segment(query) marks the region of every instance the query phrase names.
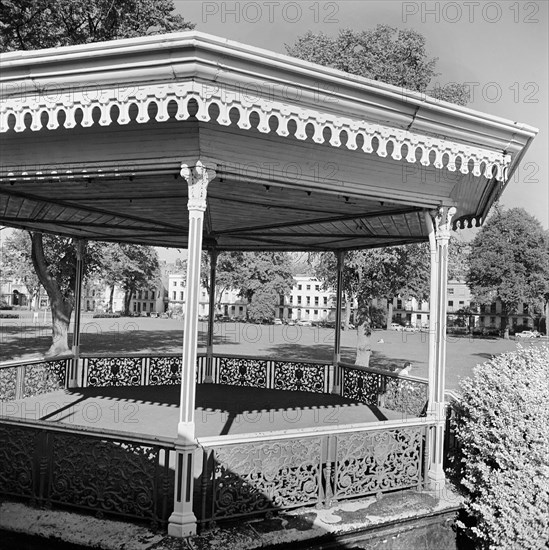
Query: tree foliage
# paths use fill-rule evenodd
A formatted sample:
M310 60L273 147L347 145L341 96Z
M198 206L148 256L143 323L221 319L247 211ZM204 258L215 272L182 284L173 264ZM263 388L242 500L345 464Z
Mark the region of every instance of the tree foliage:
M124 38L129 38L166 32L171 32L194 28L194 24L185 21L182 16L172 13L175 7L172 0L3 0L0 9L1 51L29 50L89 43Z
M275 252L222 252L217 259L216 288L216 299L218 304L221 295L217 290L221 292L225 289L236 289L241 297L248 302L247 314L250 319L257 320L273 316L280 295L286 295L291 291L293 284L293 272L291 260L287 253ZM209 289L209 258L203 255L202 283Z
M462 394L456 406L456 433L459 445L456 466L456 472L466 496L465 509L469 519L461 524L479 549L503 550L519 548L533 550L546 548L549 543L549 435L547 429L549 422L549 347L535 346L503 354L474 369L474 378L467 378L461 383Z
M160 278L160 271L157 251L153 247L129 244L115 244L106 245L102 259L102 278L111 288L118 284L124 291L124 314L129 316L129 310L132 297L137 291L148 289L151 285L156 286Z
M436 98L462 105L468 102L468 89L463 85L454 83L428 91L429 84L437 74L435 71L437 59L429 57L426 50L426 42L424 36L412 29L397 29L388 25L377 25L375 29L360 31L341 29L336 37L329 36L322 32L314 33L310 31L298 38L295 44L286 46L287 54L315 63L335 68L349 73L376 80L414 91L428 93Z
M373 300L384 300L391 301L398 296L404 299L415 298L421 301L428 300L430 293L430 250L427 242L407 245L366 250L346 252L343 275L343 290L347 302L356 300L358 304L357 319L358 329L357 354L356 364L367 365L370 353L370 336L373 328L379 321L379 314ZM452 235L449 246L449 260L448 275L450 279L460 279L466 270L467 260L466 245ZM325 287L336 288L337 264L335 255L329 252L319 254L316 260L316 276L323 281ZM391 317L386 316L387 323L391 323Z
M548 236L537 219L521 208L514 208L507 210L496 208L493 215L488 219L471 244L469 269L467 275L467 281L474 300L481 304L489 304L497 300L501 300L504 316L522 312L519 309L524 302L533 306L542 301L546 301L549 294L549 243Z

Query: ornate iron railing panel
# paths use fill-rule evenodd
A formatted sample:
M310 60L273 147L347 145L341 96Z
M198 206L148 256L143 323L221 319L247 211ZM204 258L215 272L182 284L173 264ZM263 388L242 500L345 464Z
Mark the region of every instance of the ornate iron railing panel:
M55 360L37 360L0 366L0 401L9 401L52 392L66 387L68 379L68 370L72 367L73 361L72 357Z
M65 360L52 361L31 365L25 366L25 372L23 394L23 398L41 394L52 392L66 387L67 377L67 365Z
M392 421L387 427L358 425L343 430L325 429L297 430L293 433L275 432L269 435L251 434L245 438L200 438L200 444L205 454L199 492L201 505L196 514L202 524L311 505L322 505L337 500L351 499L381 493L422 487L424 480L424 449L427 431L433 423L427 420L413 421Z
M205 449L203 483L204 488L202 518L205 522L253 515L281 509L287 509L319 503L322 497L321 463L322 437L306 437L302 438L223 445Z
M0 368L0 401L11 401L20 398L17 394L18 370L23 367L8 367L6 368Z
M424 414L428 398L428 382L405 377L397 374L387 373L377 370L365 368L354 368L348 365L339 365L342 380L341 384L342 396L357 400L368 404L382 407L414 416L420 416Z
M91 387L120 386L136 386L144 384L143 376L144 372L143 357L87 357L84 362L86 386Z
M150 357L149 361L148 380L147 379L149 385L158 385L181 384L181 380L182 356L159 356L157 357Z
M113 515L131 519L150 521L153 526L165 525L173 508L174 472L170 468L170 454L176 452L172 442L127 437L122 434L108 435L81 429L50 427L44 422L32 423L0 420L0 494L26 498L35 503L47 505L57 504L66 507L93 512L98 516Z
M37 430L16 426L0 424L0 494L19 497L26 497L34 501L36 494L36 473L33 460L34 452L39 445L38 439L40 434Z
M328 379L329 365L300 362L282 361L274 361L274 389L283 390L303 391L319 393L328 393Z
M413 428L399 428L369 432L357 432L337 435L337 447L334 474L334 498L339 499L370 495L383 492L422 486L422 463L425 428L415 427Z
M221 357L219 360L219 383L228 385L245 386L263 388L269 388L269 381L267 360L263 360L251 358L229 357Z
M381 385L382 375L364 370L347 368L344 368L343 372L342 389L342 396L372 405L378 405Z

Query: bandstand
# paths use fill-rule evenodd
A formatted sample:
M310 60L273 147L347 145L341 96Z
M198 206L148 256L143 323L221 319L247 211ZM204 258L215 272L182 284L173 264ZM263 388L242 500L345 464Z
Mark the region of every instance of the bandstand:
M1 135L0 224L89 240L188 248L187 292L182 353L178 355L91 356L80 353L77 333L72 355L0 366L2 393L0 492L7 496L166 524L173 536L193 535L200 524L422 486L439 491L445 484L443 465L447 246L451 228L481 225L538 130L391 86L191 30L189 32L2 55L0 126ZM338 257L340 281L345 251L420 242L431 243L431 284L428 381L340 362L338 333L331 362L220 356L214 352L211 321L206 354L197 354L201 251L211 252L213 281L216 255L222 251L333 251ZM310 404L311 412L339 397L378 415L365 420L353 416L336 425L309 424L235 433L200 433L196 416L196 385L319 394ZM101 388L143 391L143 387L180 391L173 433L134 433L49 422L47 414L33 422L8 413L24 402L67 389L82 395Z

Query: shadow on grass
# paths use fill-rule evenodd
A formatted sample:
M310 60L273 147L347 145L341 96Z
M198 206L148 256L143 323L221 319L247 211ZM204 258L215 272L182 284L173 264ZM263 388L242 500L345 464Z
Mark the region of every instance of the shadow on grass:
M98 324L88 323L84 326L81 335L81 353L108 353L119 354L139 352L177 353L182 351L183 331L178 329L166 330L140 330L137 324L129 322L120 330L103 330ZM0 362L14 360L28 355L45 354L52 342L51 327L47 325L28 325L24 324L10 325L5 323L1 326L0 335L1 350L0 355ZM214 335L214 345L239 344L229 335ZM198 347L206 346L207 331L198 331ZM68 339L69 347L72 346L73 334L69 333Z

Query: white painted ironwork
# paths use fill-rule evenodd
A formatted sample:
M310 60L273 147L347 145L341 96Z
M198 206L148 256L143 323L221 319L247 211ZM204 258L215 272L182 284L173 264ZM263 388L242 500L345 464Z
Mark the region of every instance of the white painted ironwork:
M233 124L232 111L237 119L234 123L242 130L256 129L262 133L274 133L283 137L291 135L289 125L292 120L296 127L293 137L303 141L309 139L317 143L328 142L331 146L363 151L383 158L389 155L388 148L392 147L391 158L452 171L458 170L462 173L505 181L507 169L511 161L511 155L477 146L473 146L371 122L322 111L256 94L228 94L225 89L207 86L194 82L178 82L166 84L141 85L121 95L119 87L61 91L54 96L28 95L24 103L19 97L7 97L0 106L0 132L6 132L12 127L17 132L59 128L90 127L96 124L107 126L112 124L125 125L132 121L131 111L135 109L135 122L142 124L151 121L150 109L155 108L154 121L165 122L171 119L185 120L193 116L200 121L207 122L211 120L210 109L215 106L218 111L216 122L225 126ZM251 118L253 113L259 116L259 122L255 128ZM329 130L330 138L326 139L325 130Z

